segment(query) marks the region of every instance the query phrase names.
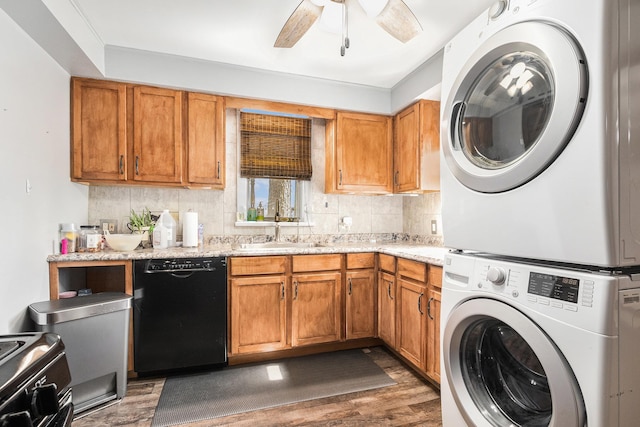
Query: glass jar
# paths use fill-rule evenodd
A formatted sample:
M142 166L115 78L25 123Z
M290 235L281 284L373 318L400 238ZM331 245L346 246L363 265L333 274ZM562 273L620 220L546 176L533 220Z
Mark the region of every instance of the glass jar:
M65 223L60 225L59 231L60 237L60 253L63 254L76 252L76 245L77 241L78 233L76 226L72 223Z
M82 225L78 236L77 247L77 252L97 252L101 250L101 244L102 236L99 230L99 226L89 225Z

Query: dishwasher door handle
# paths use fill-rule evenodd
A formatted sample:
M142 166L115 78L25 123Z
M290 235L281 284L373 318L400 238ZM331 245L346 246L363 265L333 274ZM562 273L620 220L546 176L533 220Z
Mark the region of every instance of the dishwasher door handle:
M181 279L186 279L190 277L194 274L194 272L190 272L185 274L183 273L170 273L170 275L176 278Z

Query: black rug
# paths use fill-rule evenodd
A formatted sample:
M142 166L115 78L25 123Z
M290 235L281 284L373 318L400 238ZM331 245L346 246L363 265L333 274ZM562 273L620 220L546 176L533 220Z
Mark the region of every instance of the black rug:
M246 366L229 367L218 371L170 377L165 382L153 420L152 427L161 427L198 421L315 399L383 387L396 384L370 357L361 350L349 350L281 360Z

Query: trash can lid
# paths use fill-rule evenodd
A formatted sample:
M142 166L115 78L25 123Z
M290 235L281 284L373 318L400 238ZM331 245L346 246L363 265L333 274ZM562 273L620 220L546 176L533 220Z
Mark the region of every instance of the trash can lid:
M39 325L49 325L95 316L106 314L117 311L130 309L132 296L119 292L103 292L90 295L64 299L45 301L34 303L29 306L30 317Z

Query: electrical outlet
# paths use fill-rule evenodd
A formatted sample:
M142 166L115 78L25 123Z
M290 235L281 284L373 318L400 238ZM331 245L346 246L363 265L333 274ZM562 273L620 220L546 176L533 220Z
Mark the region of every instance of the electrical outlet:
M110 233L117 233L117 225L118 221L113 219L101 219L99 224L102 231L107 231Z
M431 220L431 234L437 234L437 220Z

